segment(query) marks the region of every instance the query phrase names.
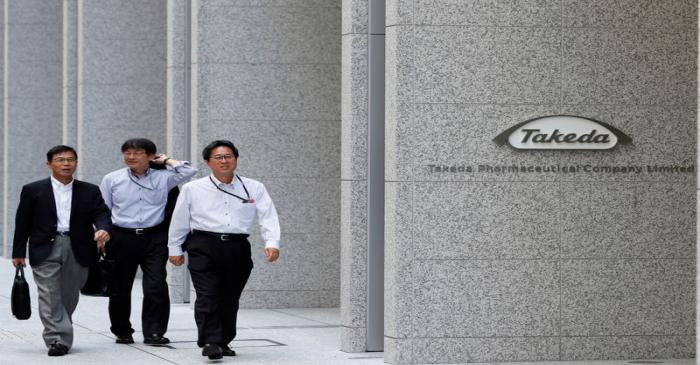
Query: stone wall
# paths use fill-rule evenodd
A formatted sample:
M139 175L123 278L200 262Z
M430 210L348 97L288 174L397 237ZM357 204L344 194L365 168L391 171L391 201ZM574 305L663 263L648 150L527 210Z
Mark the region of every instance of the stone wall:
M478 171L478 166L565 166L694 165L696 160L697 4L692 1L497 1L391 0L387 5L386 110L386 239L385 352L389 363L426 363L694 357L695 330L696 177L694 173L503 173ZM633 137L633 144L606 151L519 151L493 143L492 139L507 128L531 118L555 114L581 115L611 124ZM442 165L455 167L455 172L437 172ZM459 166L473 166L474 172L459 172Z
M241 175L259 180L265 184L278 210L282 231L281 258L276 264L265 263L262 252L263 244L258 231L251 235L255 268L241 299L241 306L248 307L319 307L337 306L339 301L340 221L340 2L323 0L275 1L270 2L221 0L192 2L192 87L192 148L198 151L211 140L223 138L232 140L240 152L237 170Z

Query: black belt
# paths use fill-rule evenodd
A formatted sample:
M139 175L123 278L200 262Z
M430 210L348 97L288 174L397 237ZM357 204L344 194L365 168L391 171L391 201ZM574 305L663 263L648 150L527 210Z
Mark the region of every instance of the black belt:
M217 238L221 241L229 241L239 239L244 239L250 236L248 234L236 233L220 233L198 230L195 229L191 231L194 234L204 235Z
M70 231L58 231L54 234L57 236L70 236Z
M119 231L131 233L138 235L146 234L149 233L157 231L161 228L160 226L156 226L145 228L128 228L116 226L113 226L113 229Z

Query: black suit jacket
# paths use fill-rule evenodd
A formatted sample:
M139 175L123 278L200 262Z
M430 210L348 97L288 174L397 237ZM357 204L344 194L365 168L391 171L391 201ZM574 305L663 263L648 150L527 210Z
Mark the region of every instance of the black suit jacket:
M19 205L17 210L13 246L13 258L24 258L29 244L29 260L31 265L37 265L41 263L50 255L55 239L57 227L57 214L51 179L47 178L25 185L21 192ZM70 223L70 235L73 252L78 262L83 266L88 266L97 259L97 249L94 240L95 229L111 231L111 219L110 212L104 202L99 189L96 185L80 181L74 180L73 184Z

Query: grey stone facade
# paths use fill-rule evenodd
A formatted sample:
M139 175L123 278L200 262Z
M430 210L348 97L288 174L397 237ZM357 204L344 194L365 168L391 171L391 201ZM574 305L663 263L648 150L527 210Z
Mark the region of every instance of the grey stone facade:
M478 166L688 166L697 164L697 3L692 1L614 0L386 0L384 228L384 306L385 361L396 364L695 357L696 325L697 177L695 173L517 172L478 171ZM242 299L243 307L341 307L340 349L349 353L367 351L369 135L369 0L1 0L3 89L0 182L2 190L2 253L8 257L19 190L24 183L47 176L44 153L52 144L76 145L80 158L78 178L97 183L105 173L122 166L119 145L127 138L141 136L153 139L160 149L177 158L190 160L206 175L199 151L209 140L229 138L240 148L239 173L266 183L282 222L282 257L274 266L263 262L259 232L252 234L255 269ZM555 114L581 115L608 123L630 135L634 143L606 151L520 151L493 143L494 136L526 119ZM192 296L185 268L168 268L172 302L184 302Z
M368 199L368 68L368 0L343 0L342 34L342 55L343 59L342 86L341 217L341 306L341 350L348 352L362 352L366 351L367 289Z
M161 150L165 150L166 108L166 3L161 1L121 0L106 0L100 1L78 0L78 35L77 146L80 157L79 176L90 182L99 183L105 174L123 166L120 147L124 140L137 136L152 139Z
M34 0L5 2L5 74L9 75L3 95L5 124L3 151L12 151L3 158L3 254L11 252L12 222L22 184L47 176L44 153L50 146L66 142L76 147L80 158L78 178L98 184L105 173L123 167L119 147L127 137L150 137L160 149L177 158L190 160L200 167L200 177L208 171L201 161L201 148L214 138L229 138L241 149L240 174L264 181L277 207L283 228L282 257L274 266L264 262L259 231L253 234L255 269L241 303L245 307L338 307L340 283L340 15L340 2L316 1L277 2L242 1L150 0ZM170 295L174 302L189 301L186 268L169 268Z
M231 138L241 151L238 173L264 182L274 201L281 221L283 240L280 262L272 265L265 262L261 253L263 245L257 232L251 236L251 244L259 248L253 256L255 268L241 300L244 307L306 307L337 306L339 301L340 219L340 1L261 2L257 1L192 1L192 77L192 145L197 152L212 139Z
M693 357L695 349L695 173L605 174L437 172L430 165L476 166L483 165L695 165L696 156L696 2L538 1L391 1L387 6L386 231L385 359L391 363L428 363ZM633 137L635 143L604 152L519 151L493 143L492 138L515 123L550 114L582 115L613 124Z
M47 147L37 148L35 146L51 146L62 139L61 117L62 93L62 57L61 26L62 2L57 0L48 1L38 0L20 2L3 0L4 16L4 66L3 119L3 165L2 176L3 198L3 254L10 253L15 214L22 185L49 174L44 164Z

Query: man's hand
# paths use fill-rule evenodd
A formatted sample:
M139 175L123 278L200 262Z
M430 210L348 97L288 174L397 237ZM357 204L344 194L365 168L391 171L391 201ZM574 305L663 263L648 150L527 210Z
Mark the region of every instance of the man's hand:
M158 164L166 165L167 164L172 166L173 163L178 163L178 161L172 158L170 158L165 154L158 154L152 161L153 163Z
M265 257L268 262L275 262L279 257L279 250L275 248L266 248L265 251Z
M180 266L184 264L184 255L179 255L181 256L169 256L169 262L175 266Z
M99 230L95 232L94 237L94 241L103 243L109 241L110 237L109 233L107 231L103 230Z
M24 266L22 267L26 266L25 259L26 258L13 258L12 261L13 266L16 267L19 265Z

